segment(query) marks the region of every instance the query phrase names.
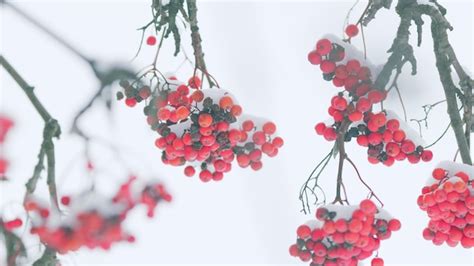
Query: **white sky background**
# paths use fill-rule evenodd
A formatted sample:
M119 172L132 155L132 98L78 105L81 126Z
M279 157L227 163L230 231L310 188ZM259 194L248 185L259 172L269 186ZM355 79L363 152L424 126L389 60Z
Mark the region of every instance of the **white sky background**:
M313 217L300 214L299 189L316 163L325 156L332 146L314 133L313 125L328 118L326 110L335 91L332 85L321 78L321 71L307 63L306 56L319 37L327 33L341 34L344 17L354 1L254 1L250 2L230 1L199 2L198 15L208 67L223 87L232 91L247 112L269 118L276 122L286 143L276 158L264 160L264 168L258 172L236 167L219 183L202 184L197 178L189 179L182 174L182 169L162 165L159 151L153 145L156 135L147 128L141 107L131 109L115 103L112 119L108 119L102 105L96 105L81 123L91 135L104 137L120 148L130 168L145 177L158 177L165 182L175 197L171 205L159 206L157 216L149 221L141 208L128 218L127 228L138 237L135 244L117 244L109 252L84 250L63 257L65 265L114 264L126 263L135 264L274 264L304 265L288 255L288 246L294 242L298 225ZM67 194L89 185L91 180L84 171L83 144L78 138L68 134L72 117L95 91L97 84L86 65L10 11L0 9L1 52L36 89L36 93L51 113L61 124L63 131L62 139L56 142L59 191ZM411 165L405 161L390 168L368 165L365 150L352 143L348 145L347 150L367 181L384 201L387 210L402 221L404 227L381 245L380 254L389 265L438 265L473 264L472 252L461 248L437 247L421 238L421 233L428 220L426 214L417 208L416 199L427 177L438 160L452 160L455 150L455 141L451 133L434 148L434 162ZM140 35L135 29L145 24L150 18L149 1L41 1L37 0L18 4L89 55L105 61L127 61L135 54ZM0 185L1 212L7 216L24 215L19 204L24 191L24 183L32 173L41 140L42 122L23 93L4 71L0 71L1 110L14 117L16 125L9 137L5 152L12 163L10 174L12 182ZM427 18L422 47L414 49L420 69L416 77L409 76L409 67L405 68L400 84L410 118L424 117L421 106L443 99L442 87L436 74ZM448 18L455 29L449 36L462 64L473 70L473 27L474 1L441 1L448 10ZM382 10L366 30L368 56L375 65L384 62L396 31L398 17L393 10ZM95 178L105 192L127 177L127 171L110 150L96 143L92 152L99 173ZM436 139L449 122L442 104L433 111L429 131L424 134L428 143ZM356 203L367 194L350 167L346 167L344 178L352 202ZM173 42L170 38L160 56L159 66L163 72L172 71L182 62L183 56L172 58ZM331 200L335 188L336 162L332 161L322 177L321 184ZM152 62L155 48L144 47L140 56L132 65L138 69ZM390 109L402 110L394 93L387 103ZM351 21L355 21L365 5L363 0L353 13ZM186 67L179 72L179 78L188 79L192 68ZM182 35L187 53L191 54L188 36ZM28 246L31 253L37 252L37 246L30 240ZM42 178L38 194L47 192ZM357 38L354 43L362 48L361 38ZM416 34L412 34L412 43L415 43Z

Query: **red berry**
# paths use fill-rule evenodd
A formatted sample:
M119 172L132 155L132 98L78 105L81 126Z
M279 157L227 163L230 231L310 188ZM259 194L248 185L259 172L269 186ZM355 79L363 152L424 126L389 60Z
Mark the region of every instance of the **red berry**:
M371 107L371 103L368 99L364 98L360 98L357 103L356 105L356 109L361 112L364 113L370 110Z
M375 214L377 212L377 208L375 204L370 200L368 199L366 199L362 201L359 206L360 206L360 209L365 213L371 215Z
M351 24L346 27L345 32L349 37L353 37L357 35L359 31L358 27L356 25L352 24Z
M322 56L326 55L330 53L332 49L332 44L330 40L326 39L322 39L318 41L316 45L316 51Z
M421 155L421 159L425 162L427 162L431 161L433 157L433 153L429 150L424 150Z
M323 134L325 139L328 141L333 141L337 139L337 134L334 128L330 127L325 129Z
M242 123L242 128L243 130L248 132L249 131L250 131L254 129L254 125L253 121L249 120L247 120Z
M199 77L195 76L191 77L188 81L189 88L190 87L194 89L197 89L201 87L201 81Z
M275 133L276 131L276 125L272 122L268 122L264 124L262 128L264 133L268 135L271 135Z
M194 167L192 166L187 166L186 168L185 166L184 173L187 177L191 177L194 176L195 172L196 172Z
M311 230L309 226L305 225L302 225L298 227L297 232L297 236L300 238L304 239L309 238L311 234Z
M212 178L212 173L208 170L202 170L199 175L199 179L200 177L201 181L206 182L210 181Z
M402 152L404 152L406 154L410 154L414 152L416 148L415 144L413 142L409 140L406 140L402 142L401 147Z
M149 36L146 41L147 45L153 46L154 45L155 45L157 40L155 36Z
M441 168L435 168L432 173L433 178L437 179L435 180L440 180L444 178L446 175L447 174L445 170Z
M319 65L321 62L322 61L321 56L317 51L311 51L308 55L308 61L313 65Z
M397 219L391 219L388 223L388 229L391 231L396 231L400 230L401 226L401 224L399 220Z
M323 122L316 124L316 126L314 127L317 134L319 135L323 135L325 130L326 130L327 127L326 127L325 123L321 123Z
M125 104L130 107L134 107L137 103L137 100L134 98L128 98L125 100Z
M272 140L272 144L276 147L279 148L283 146L284 144L284 140L280 137L276 137Z
M387 129L393 132L399 129L400 125L400 122L398 120L394 119L391 119L387 121L386 125Z
M336 65L334 62L327 60L323 60L320 66L322 72L326 74L331 73L335 71Z
M371 262L371 266L384 266L384 260L382 258L376 257L377 258L373 258Z
M62 197L61 197L60 201L62 202L60 203L66 206L68 206L70 204L70 200L71 200L69 196L64 196Z

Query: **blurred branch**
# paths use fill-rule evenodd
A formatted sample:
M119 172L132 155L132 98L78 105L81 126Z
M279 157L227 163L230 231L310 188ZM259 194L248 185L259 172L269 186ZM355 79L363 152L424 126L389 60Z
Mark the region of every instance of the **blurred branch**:
M59 261L57 258L56 253L55 251L47 247L46 247L42 255L39 259L34 262L32 266L54 266L58 265Z
M22 241L19 237L8 230L4 228L2 219L0 217L0 235L3 235L3 237L5 241L6 253L6 257L7 265L9 266L13 266L17 265L16 261L19 256L24 257L28 256L27 255L26 249L23 242Z
M16 82L21 87L36 110L43 120L45 124L43 132L43 139L38 157L38 162L35 167L33 175L28 181L26 185L26 195L32 194L35 191L37 182L44 167L44 158L47 157L47 182L51 199L51 201L56 208L58 208L57 194L55 180L55 159L53 138L60 138L61 130L58 121L52 117L43 105L34 92L34 87L30 86L4 57L0 55L0 63Z

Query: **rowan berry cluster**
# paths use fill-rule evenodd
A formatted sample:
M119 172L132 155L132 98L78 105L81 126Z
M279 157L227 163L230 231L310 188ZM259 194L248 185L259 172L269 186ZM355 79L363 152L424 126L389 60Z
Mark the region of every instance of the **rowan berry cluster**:
M130 210L143 203L148 209L148 216L152 217L157 204L162 201L170 201L171 197L160 183L151 183L131 188L135 178L131 177L126 183L122 184L117 193L111 199L95 192L89 192L72 197L68 196L61 197L61 203L67 207L67 215L63 216L51 210L44 204L32 199L26 201L25 208L34 219L30 233L38 235L42 243L62 254L84 247L92 249L97 248L108 250L114 243L123 241L134 242L135 238L123 228L123 224Z
M337 266L341 265L350 266L356 266L361 261L370 257L379 249L381 241L391 237L392 232L400 230L401 225L399 220L390 218L387 213L379 209L372 201L367 199L362 201L358 206L343 206L329 205L319 208L316 213L316 221L299 226L297 230L297 243L290 246L289 251L292 256L296 257L305 262L310 262L311 266L321 265L330 266ZM377 257L372 260L372 265L383 266L383 260Z
M418 205L424 211L426 211L430 219L427 228L424 229L423 236L426 240L430 240L436 245L441 245L445 243L451 247L455 247L460 243L463 248L470 248L474 247L474 185L472 173L468 176L467 172L452 169L448 170L442 167L438 167L432 172L433 183L422 188L422 193L418 198Z
M276 128L274 122L264 121L258 121L254 118L245 119L242 115L242 108L230 93L222 89L201 89L201 80L196 77L190 78L187 84L181 83L172 77L167 79L165 85L151 92L148 86L131 85L127 82L121 83L125 93L127 105L133 107L136 103L149 98L144 110L148 123L153 131L157 131L160 136L156 139L155 144L162 151L162 162L174 166L181 166L186 165L184 172L186 176L192 176L199 170L199 177L203 182L223 180L224 173L231 171L233 161L236 160L239 166L245 168L250 166L254 171L262 168L262 154L272 157L277 156L279 148L283 146L283 139L275 136ZM119 91L119 100L125 95Z
M388 119L386 111L373 112L373 106L386 98L386 91L377 90L372 83L370 69L364 66L357 60L349 60L344 64L335 65L338 62L344 60L345 52L343 47L325 38L317 42L316 49L308 54L308 58L311 63L320 66L325 80L331 80L336 87L344 87L344 89L331 99L331 105L328 110L329 115L333 118L332 124L318 123L315 127L316 133L323 136L327 141L335 141L342 130L344 134L344 140L348 142L356 138L359 145L368 148L368 161L375 164L381 162L385 165L390 166L396 161L407 160L412 163L417 163L421 160L430 161L433 156L432 152L424 149L414 141L408 138L406 133L400 126L400 121L396 118Z
M7 135L11 128L13 127L14 123L9 117L0 114L0 178L3 179L8 168L9 163L7 159L3 157L3 144L5 141Z

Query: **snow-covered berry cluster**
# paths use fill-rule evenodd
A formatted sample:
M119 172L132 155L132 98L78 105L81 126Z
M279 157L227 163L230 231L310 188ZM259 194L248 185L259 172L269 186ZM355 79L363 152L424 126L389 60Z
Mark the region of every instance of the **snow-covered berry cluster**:
M474 248L474 171L471 166L462 165L449 162L442 162L432 173L432 177L427 184L422 190L422 194L418 198L418 204L421 209L426 212L430 219L427 228L424 229L423 236L426 240L430 240L436 245L441 245L445 243L451 247L456 247L459 243L465 248Z
M272 157L277 156L279 148L283 146L283 139L276 136L276 125L272 122L253 117L242 115L242 108L228 91L221 89L201 89L201 80L196 77L190 78L187 84L179 82L176 78L172 77L167 79L162 87L158 86L152 93L148 86L135 85L125 81L121 83L125 93L119 92L119 99L125 95L127 105L133 107L137 102L148 100L144 110L148 123L153 130L157 131L160 136L156 139L155 144L162 151L162 162L174 166L181 166L186 165L184 172L186 176L193 176L196 172L196 166L199 170L199 178L204 182L222 180L224 173L231 171L232 163L235 159L239 166L245 168L250 166L253 170L259 170L262 166L262 154Z
M134 185L136 178L132 176L126 183L122 184L117 193L111 198L93 191L89 191L75 196L63 196L60 201L66 208L64 216L40 201L29 197L25 203L25 208L33 218L31 232L39 237L42 243L62 254L84 247L92 249L97 248L108 250L114 243L123 241L134 242L135 238L123 228L123 224L130 210L143 203L148 209L148 216L152 217L157 204L163 201L167 202L171 201L171 197L160 183L151 183Z
M14 123L10 118L4 115L0 114L0 178L2 179L6 178L4 177L8 168L9 163L7 159L4 157L3 152L3 145L5 141L7 135L11 128L13 127Z
M381 162L389 167L396 161L407 160L412 163L416 163L421 160L430 161L433 155L431 151L426 150L407 135L404 129L400 128L401 121L397 118L388 118L387 111L373 112L373 106L386 98L386 92L376 89L371 79L371 71L369 67L362 66L360 61L355 59L345 59L345 49L340 45L327 39L320 39L316 45L316 49L309 53L308 60L315 65L320 65L325 80L331 80L334 86L345 88L331 99L331 105L328 110L329 115L333 118L329 123L320 122L315 127L316 133L323 136L327 141L335 141L340 131L344 132L345 141L349 141L353 138L357 139L358 144L368 148L368 159L372 164ZM336 64L344 59L348 61Z
M297 243L290 246L289 251L292 256L296 257L305 262L310 262L311 266L319 265L332 266L344 265L351 266L356 266L360 262L372 256L379 248L382 240L385 240L391 237L392 232L397 231L401 228L400 220L391 218L384 210L379 210L371 200L367 199L361 202L358 206L351 206L329 205L319 208L316 213L316 219L298 227L297 232ZM383 260L377 257L372 259L372 265L383 266Z

